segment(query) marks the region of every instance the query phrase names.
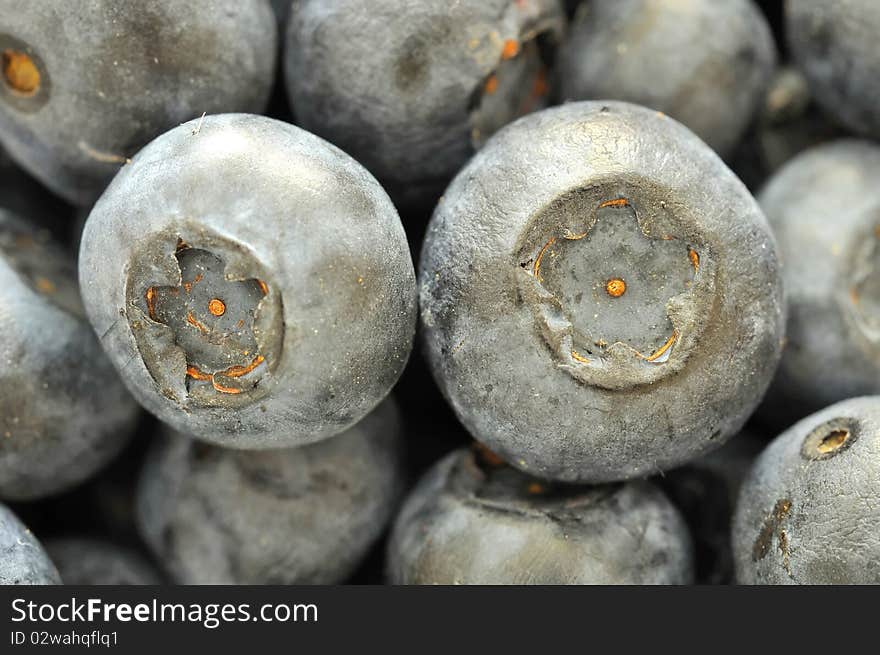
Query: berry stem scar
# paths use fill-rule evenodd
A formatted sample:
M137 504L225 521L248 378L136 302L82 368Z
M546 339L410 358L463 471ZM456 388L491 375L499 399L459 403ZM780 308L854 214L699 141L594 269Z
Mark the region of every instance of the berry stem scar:
M225 303L221 300L217 298L214 298L209 301L208 305L208 309L210 313L214 316L219 317L225 313L226 309Z
M27 97L32 96L38 91L41 79L40 73L32 58L24 52L7 48L2 54L3 75L7 84L12 91L18 95Z
M626 283L622 278L613 278L607 281L605 288L608 295L614 298L617 298L621 296L625 293L627 288Z

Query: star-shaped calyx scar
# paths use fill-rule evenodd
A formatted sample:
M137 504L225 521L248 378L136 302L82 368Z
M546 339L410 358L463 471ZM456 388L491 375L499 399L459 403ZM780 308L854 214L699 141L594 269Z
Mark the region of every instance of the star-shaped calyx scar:
M255 316L261 302L269 291L267 284L261 279L226 279L224 260L207 250L192 248L181 242L177 246L176 256L182 280L178 286L151 286L144 292L149 319L170 327L176 344L185 352L187 378L190 384L208 384L220 394L239 394L252 388L267 365L267 360L261 353L254 330Z

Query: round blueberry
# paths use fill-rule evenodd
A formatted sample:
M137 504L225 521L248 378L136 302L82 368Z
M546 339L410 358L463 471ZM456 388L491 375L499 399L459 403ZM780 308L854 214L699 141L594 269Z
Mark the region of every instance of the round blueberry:
M387 525L402 487L403 472L400 454L400 422L396 407L390 399L354 427L339 436L307 446L271 451L240 451L209 446L176 434L166 435L149 458L143 472L138 499L138 515L143 534L156 555L177 582L188 584L338 584L348 577Z
M85 318L76 284L75 260L50 240L45 232L35 230L5 210L0 210L0 497L15 500L33 499L63 491L92 475L121 450L127 442L139 412L137 406L123 386Z
M688 584L693 578L691 541L683 519L659 489L649 482L641 481L594 487L580 487L549 483L526 476L510 467L482 461L472 450L464 449L451 453L429 471L409 497L395 524L389 548L389 575L393 584Z
M717 155L688 130L664 115L626 103L573 103L527 116L498 133L453 181L434 214L423 247L420 275L422 321L427 355L441 389L470 433L512 464L535 475L567 481L600 482L638 477L675 466L717 447L737 431L760 400L776 366L782 341L783 305L775 243L758 204Z
M164 131L205 112L260 112L266 105L275 73L276 23L267 0L172 0L120 3L113 0L74 2L0 0L0 141L23 167L60 195L77 204L91 204L123 164L147 142Z
M880 393L880 190L876 181L880 178L880 147L869 142L843 140L812 148L794 158L770 180L758 198L776 235L781 253L788 308L787 341L776 378L761 413L772 423L786 425L833 402L854 396Z
M802 420L776 438L758 458L741 490L733 525L733 542L737 579L741 584L880 584L880 507L877 502L880 491L880 397L861 397L840 402Z
M61 579L56 569L43 548L30 531L26 528L9 508L0 503L0 566L0 585L54 585L61 584Z
M410 352L416 321L415 277L407 243L396 209L376 181L354 160L324 141L289 124L254 115L222 115L189 122L156 139L123 169L91 212L81 241L80 280L87 312L105 348L135 397L150 411L179 430L228 447L255 448L299 445L338 433L354 424L380 402L399 377Z
M880 50L877 46L877 36L880 32L880 4L873 0L851 0L832 2L821 0L798 0L785 2L786 35L794 60L807 77L817 102L830 114L854 131L873 137L880 137L880 105L877 100L880 93Z
M776 53L770 28L758 7L750 0L669 2L662 0L589 0L581 4L572 22L567 40L560 49L558 73L562 98L575 100L614 99L637 103L668 114L686 125L721 155L729 154L742 137L760 103L776 63Z
M306 0L293 4L286 39L285 69L288 94L299 124L344 149L376 175L394 195L414 201L420 196L441 191L444 184L494 131L516 117L546 105L549 88L547 83L553 46L559 40L566 17L558 0L459 0L455 2L411 2L407 0Z

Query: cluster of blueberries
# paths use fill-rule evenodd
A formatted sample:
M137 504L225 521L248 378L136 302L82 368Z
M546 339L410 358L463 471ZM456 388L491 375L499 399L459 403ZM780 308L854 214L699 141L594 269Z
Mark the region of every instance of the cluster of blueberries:
M880 144L880 2L728 0L92 0L88 3L0 1L0 458L0 582L96 584L276 584L384 581L399 584L765 584L880 583L880 395L880 319Z

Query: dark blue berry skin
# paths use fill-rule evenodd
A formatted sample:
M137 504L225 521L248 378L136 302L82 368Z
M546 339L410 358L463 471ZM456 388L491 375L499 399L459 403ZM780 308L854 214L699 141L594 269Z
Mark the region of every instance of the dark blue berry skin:
M430 470L409 497L397 519L389 546L388 563L390 582L394 584L687 584L693 580L691 540L682 517L658 488L646 481L591 487L580 487L542 482L504 465L482 463L472 449L453 451Z
M75 264L72 257L40 230L34 229L5 210L0 210L0 395L0 497L9 500L31 500L64 491L93 475L126 445L141 412L120 381L85 318L76 284Z
M30 531L26 528L9 508L0 503L0 585L53 585L62 584L57 570L43 548Z
M711 149L679 123L645 108L618 102L583 102L537 112L504 128L475 156L450 185L431 220L420 263L421 318L426 355L439 386L468 431L511 464L535 476L570 482L604 482L641 477L682 464L715 448L738 432L763 395L780 357L784 316L779 266L773 234L752 195Z
M785 2L785 26L788 43L795 63L807 77L814 96L823 109L853 131L866 136L880 139L880 104L877 100L880 95L880 51L877 47L877 36L880 31L880 4L872 0L849 0L834 2L819 0L797 0Z
M497 128L525 113L546 106L549 97L550 63L548 53L561 38L566 18L558 0L459 0L455 2L412 2L408 0L305 0L292 5L285 45L285 72L288 93L298 124L342 148L362 163L383 183L398 203L417 204L421 198L436 200L446 183Z
M91 212L81 241L79 271L84 303L94 329L133 395L151 412L180 431L224 446L247 449L295 446L335 435L353 425L381 402L400 376L411 351L417 312L414 269L402 224L387 194L364 168L336 147L290 124L255 115L227 114L195 120L171 130L148 145L118 175Z
M880 177L880 147L869 141L846 139L814 147L793 158L772 177L757 197L776 235L781 254L788 309L787 340L778 371L759 415L777 431L810 413L845 398L880 393L880 263L879 196L877 182Z
M86 3L33 0L26 3L3 0L0 4L0 51L6 56L0 82L0 140L13 158L48 187L74 204L90 205L128 159L155 136L205 112L260 112L266 107L273 80L276 55L276 19L267 0L165 0L158 2L95 0ZM39 73L38 85L15 77L9 56L18 53L27 55Z
M760 104L776 63L776 51L767 21L752 0L692 0L686 3L657 0L589 0L582 3L571 24L566 41L560 51L558 71L560 92L564 100L621 100L643 105L665 113L686 125L721 155L728 156L740 141Z
M101 539L86 537L60 537L45 541L45 548L58 570L65 585L156 585L161 583L161 576L154 566L138 553L132 550Z
M877 501L880 491L880 396L870 396L850 399L830 406L801 420L777 437L757 459L741 489L733 525L733 543L737 582L743 584L880 584L880 506Z
M177 434L166 434L157 444L142 473L137 506L140 529L157 558L176 582L188 584L336 584L348 578L391 520L404 481L403 462L400 451L401 426L397 408L389 398L361 422L341 435L308 446L270 451L241 451L210 446Z

